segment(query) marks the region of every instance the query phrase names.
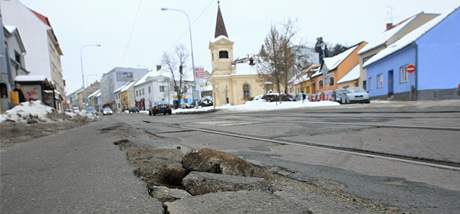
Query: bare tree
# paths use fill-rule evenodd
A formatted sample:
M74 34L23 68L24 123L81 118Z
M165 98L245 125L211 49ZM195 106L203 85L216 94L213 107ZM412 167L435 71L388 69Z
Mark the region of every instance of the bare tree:
M282 25L280 29L275 26L272 26L269 33L265 39L260 51L259 55L262 61L258 67L259 75L267 81L271 81L279 92L288 92L288 80L297 72L296 65L297 58L296 53L295 46L292 41L297 32L295 28L295 21L289 20Z
M177 94L177 98L178 102L175 103L175 107L177 108L180 106L184 91L186 90L184 86L184 71L188 57L189 57L188 52L184 45L180 45L175 48L174 54L169 54L166 52L163 53L162 59L162 63L171 74L174 90Z

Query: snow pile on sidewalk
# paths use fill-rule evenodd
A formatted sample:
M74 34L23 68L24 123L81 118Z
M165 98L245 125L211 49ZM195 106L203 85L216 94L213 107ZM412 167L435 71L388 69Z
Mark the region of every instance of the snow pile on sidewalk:
M31 120L36 120L44 122L49 122L51 121L47 114L54 113L54 109L48 106L42 104L41 101L32 101L30 102L26 102L22 103L7 111L2 115L0 117L0 123L6 121L23 122L25 123Z
M210 107L203 107L187 109L173 109L172 113L174 114L178 114L195 113L201 113L210 112L215 110L213 106L208 106Z
M84 118L86 118L90 120L95 120L100 119L99 116L96 115L92 113L89 113L85 111L77 111L75 112L65 112L65 116L66 115L73 119Z
M320 107L339 106L340 104L336 102L329 101L313 102L306 101L302 102L303 101L283 102L267 102L264 100L258 99L260 100L249 101L242 105L227 105L220 107L218 109L233 111L264 111L281 110L290 109L303 108Z
M40 122L45 123L56 122L66 120L96 120L100 118L96 115L91 113L83 112L72 112L58 113L52 108L46 105L43 105L41 101L32 101L26 102L20 104L0 115L0 123L3 123L7 121L21 123L36 123Z

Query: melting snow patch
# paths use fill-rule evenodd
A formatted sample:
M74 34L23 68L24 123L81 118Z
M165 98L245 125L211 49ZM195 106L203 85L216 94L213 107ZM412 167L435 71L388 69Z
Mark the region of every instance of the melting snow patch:
M174 114L178 114L193 113L201 113L210 112L215 110L213 106L208 106L210 107L203 107L187 109L174 109L172 113Z
M48 114L53 112L55 110L54 109L48 106L42 104L41 101L32 101L30 102L25 102L5 112L5 114L1 115L0 118L0 122L5 122L3 121L10 120L16 122L28 122L29 119L35 119L46 122L50 122L51 121L47 116Z
M41 101L33 101L29 102L25 102L20 104L0 115L0 123L7 121L22 123L50 122L56 122L59 120L67 119L71 118L75 119L82 118L86 118L90 120L95 120L99 118L92 113L82 112L76 112L78 113L71 112L67 112L64 114L68 117L63 117L63 114L56 114L54 108L44 105L43 105Z
M234 111L266 111L279 110L290 109L303 108L320 107L339 106L340 104L335 102L329 101L313 102L303 101L305 102L300 101L292 102L265 102L262 100L257 100L255 101L249 101L242 105L227 105L219 107L219 109Z

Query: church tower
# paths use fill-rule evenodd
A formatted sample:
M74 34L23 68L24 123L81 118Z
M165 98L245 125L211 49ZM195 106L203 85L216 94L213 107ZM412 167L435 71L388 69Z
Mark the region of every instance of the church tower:
M214 39L209 45L209 48L211 52L212 58L212 75L228 75L232 74L233 66L232 68L233 56L233 42L229 39L225 25L220 7L220 3L218 1L218 7L216 25Z

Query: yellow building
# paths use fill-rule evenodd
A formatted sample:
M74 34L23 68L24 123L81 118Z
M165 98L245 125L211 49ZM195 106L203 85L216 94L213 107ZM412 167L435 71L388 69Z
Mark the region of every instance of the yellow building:
M246 57L242 59L234 60L233 50L234 42L229 39L224 22L220 8L218 5L217 21L216 24L215 37L214 41L210 42L209 46L212 56L212 73L210 79L213 89L213 98L215 106L220 106L228 104L235 105L243 104L247 101L256 96L264 94L264 83L257 73L256 65L256 61L254 57Z

